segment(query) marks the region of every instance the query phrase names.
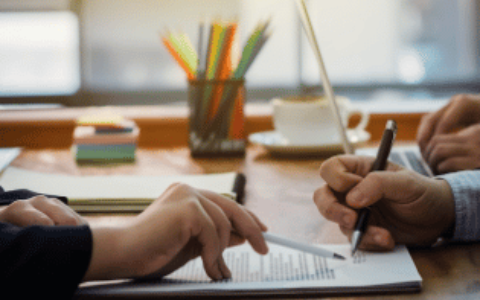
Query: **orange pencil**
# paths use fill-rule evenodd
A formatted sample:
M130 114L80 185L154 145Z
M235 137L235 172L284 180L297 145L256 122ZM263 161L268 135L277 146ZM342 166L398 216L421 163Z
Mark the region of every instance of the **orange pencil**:
M171 43L167 38L163 37L162 41L167 48L170 53L181 67L183 68L186 73L189 80L194 80L195 76L186 63L181 57L179 53L176 51Z
M228 26L225 39L224 46L222 50L222 54L219 63L219 67L217 71L216 78L222 80L226 80L230 78L232 70L232 48L236 34L238 24L234 23Z
M233 111L231 115L231 119L229 131L228 138L234 140L237 139L245 139L244 110L244 99L245 97L243 88L239 88L237 96L235 100Z

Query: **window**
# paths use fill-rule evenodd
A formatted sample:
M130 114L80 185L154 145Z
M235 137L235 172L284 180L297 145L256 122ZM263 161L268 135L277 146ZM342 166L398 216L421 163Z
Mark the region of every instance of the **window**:
M79 33L78 19L72 12L0 12L0 96L31 95L45 95L74 94L80 87Z
M150 0L142 1L120 0L84 0L83 5L83 21L85 81L85 88L104 91L109 90L141 91L186 89L186 76L171 57L159 39L159 35L168 29L185 31L195 43L199 21L220 17L224 20L239 18L241 41L245 40L250 31L261 20L267 19L271 15L276 17L272 20L275 33L249 71L247 81L250 87L281 86L286 85L292 87L296 85L298 76L296 72L297 63L295 47L291 47L296 39L295 15L291 13L295 7L291 1L277 1L282 5L277 5L275 1L208 0L204 1L180 0Z
M167 29L185 31L195 43L199 21L216 18L237 19L240 25L240 40L242 44L258 21L271 17L273 34L247 74L248 99L267 99L287 93L320 89L317 65L298 18L294 0L72 0L66 7L75 11L52 12L44 8L40 11L32 5L24 12L0 12L0 58L15 52L16 57L6 62L7 68L0 70L0 94L71 94L81 87L76 97L62 99L71 105L112 104L148 104L186 100L186 76L169 55L159 39L159 34ZM476 91L480 74L479 53L479 35L477 31L479 0L394 0L390 1L378 0L306 0L330 78L336 90L365 98L389 90L430 96ZM17 40L7 35L36 27ZM88 95L79 103L79 96ZM62 0L50 0L50 2L66 2ZM29 4L42 2L30 0Z
M342 0L333 1L319 0L309 2L318 36L333 82L353 85L377 83L412 83L435 82L441 83L455 81L476 80L478 76L477 58L478 44L476 28L477 16L476 1L460 1L438 0L434 1L422 0L387 1L377 0L356 1ZM304 40L305 45L303 54L304 80L309 83L318 81L312 54Z

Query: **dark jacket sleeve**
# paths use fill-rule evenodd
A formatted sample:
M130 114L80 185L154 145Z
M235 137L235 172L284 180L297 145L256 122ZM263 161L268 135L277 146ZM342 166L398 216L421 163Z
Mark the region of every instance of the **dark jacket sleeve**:
M87 225L81 226L39 226L19 227L5 223L0 223L0 286L2 286L2 295L14 295L19 299L70 299L84 276L90 262L92 243L91 231Z
M0 186L0 206L3 205L8 205L15 201L28 199L39 195L43 195L45 194L43 194L34 192L29 190L23 189L18 190L6 191ZM50 198L56 198L62 201L63 203L68 204L68 200L66 197L55 195L45 195L46 196Z
M20 227L10 224L0 222L0 285L3 295L14 295L18 299L38 298L57 299L70 299L84 276L90 261L92 249L92 235L90 229L87 225L81 226L36 226ZM25 190L0 193L0 199L13 202L13 196L25 196L17 199L26 199L38 194Z

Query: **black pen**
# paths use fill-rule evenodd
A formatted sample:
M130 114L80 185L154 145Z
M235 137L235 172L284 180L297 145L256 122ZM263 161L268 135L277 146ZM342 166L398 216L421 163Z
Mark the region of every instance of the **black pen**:
M388 120L382 138L380 146L378 150L376 158L370 172L377 171L382 171L385 169L387 162L395 137L397 130L397 126L395 120ZM363 236L367 228L370 211L370 208L361 208L358 214L358 217L352 237L352 257L357 250Z
M235 200L240 204L243 204L244 202L244 196L246 181L246 179L245 175L241 173L237 173L235 178L234 185L232 191L236 196Z

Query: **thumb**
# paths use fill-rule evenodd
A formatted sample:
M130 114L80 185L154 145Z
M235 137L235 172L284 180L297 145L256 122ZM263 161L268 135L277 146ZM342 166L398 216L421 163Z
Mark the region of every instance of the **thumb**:
M361 208L370 206L382 199L387 199L397 203L405 204L414 200L421 196L425 191L426 187L421 184L422 180L421 176L405 170L396 172L388 171L379 171L370 173L346 195L346 203L353 208Z

